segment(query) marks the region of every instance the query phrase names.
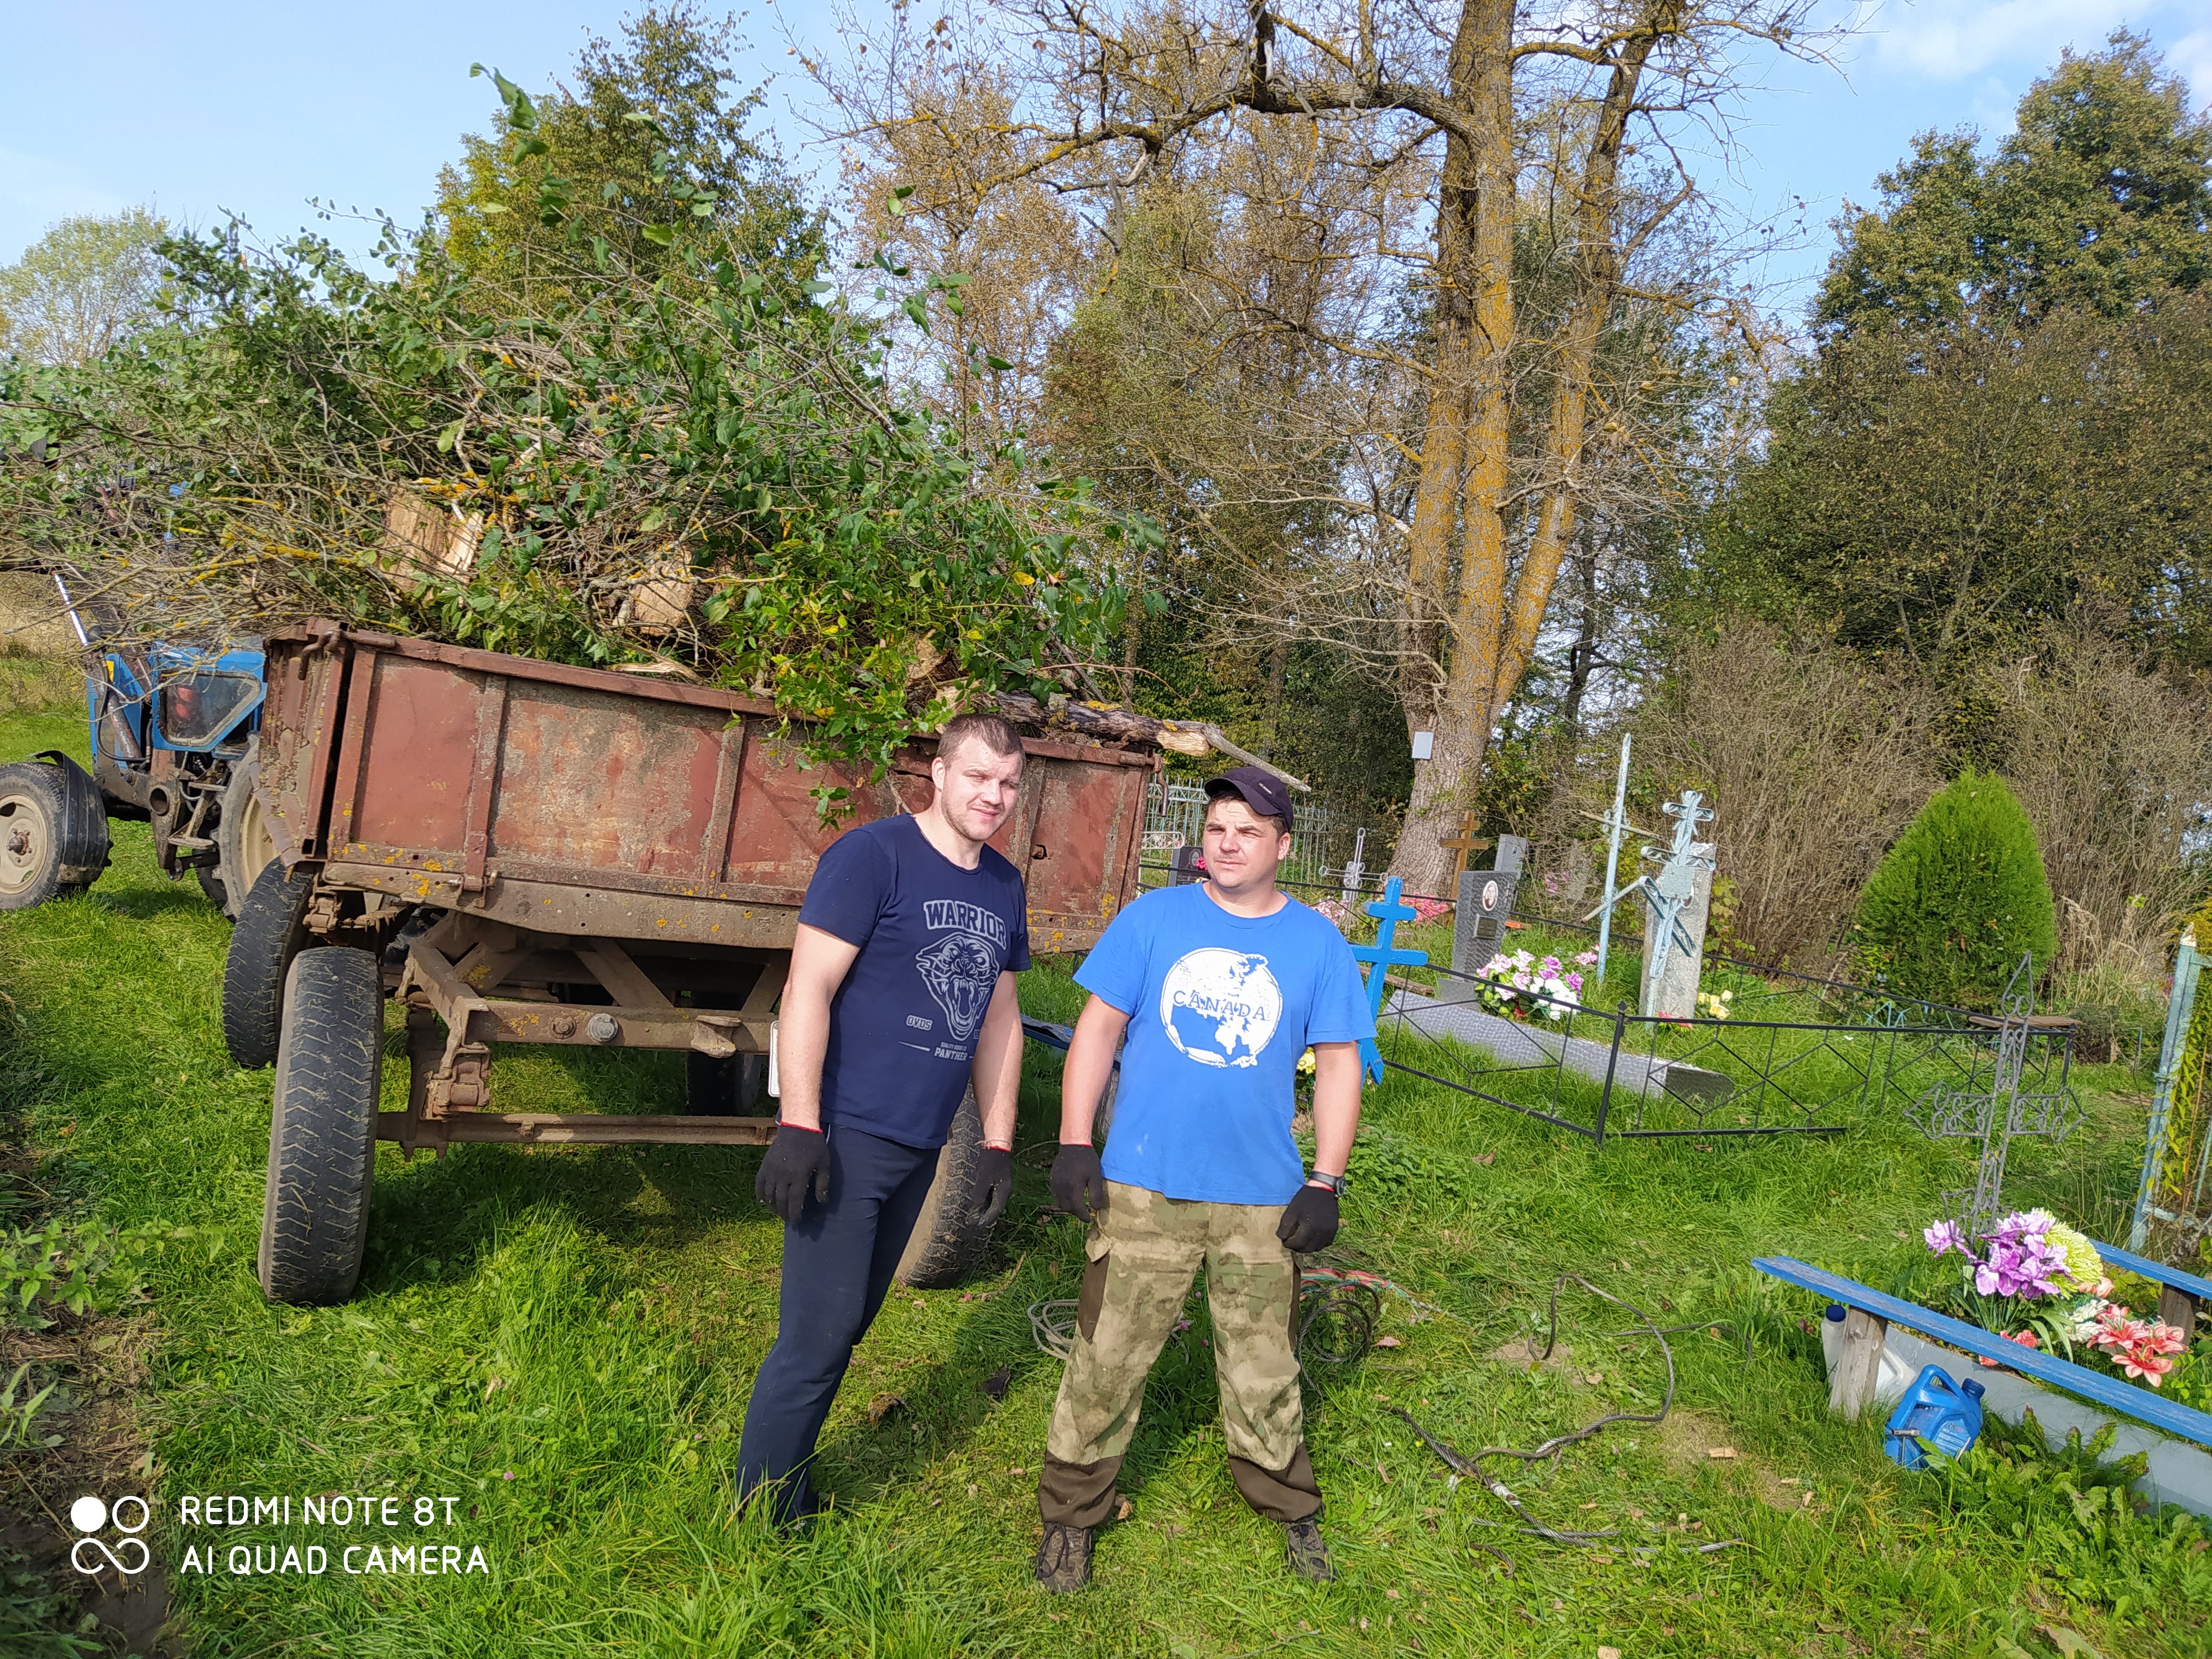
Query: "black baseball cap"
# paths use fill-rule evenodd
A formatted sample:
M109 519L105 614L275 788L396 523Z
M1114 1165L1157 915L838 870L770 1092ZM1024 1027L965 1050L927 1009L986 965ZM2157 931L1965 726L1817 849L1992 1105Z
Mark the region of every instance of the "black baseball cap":
M1273 774L1257 766L1243 766L1207 781L1204 787L1210 801L1234 796L1242 799L1257 816L1279 817L1286 830L1291 827L1292 817L1291 799L1286 784Z

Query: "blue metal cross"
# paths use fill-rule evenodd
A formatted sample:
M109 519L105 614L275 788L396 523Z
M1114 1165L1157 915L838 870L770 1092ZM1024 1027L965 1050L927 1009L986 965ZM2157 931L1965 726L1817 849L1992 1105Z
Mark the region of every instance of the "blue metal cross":
M1379 1023L1385 993L1388 968L1394 965L1425 966L1428 960L1425 951L1391 948L1397 923L1417 919L1419 912L1401 902L1401 878L1392 877L1386 883L1382 901L1364 905L1364 913L1378 921L1377 938L1373 946L1352 946L1354 960L1370 965L1365 979L1371 1018ZM1364 1074L1369 1082L1380 1084L1384 1076L1384 1065L1374 1036L1361 1040L1360 1048Z

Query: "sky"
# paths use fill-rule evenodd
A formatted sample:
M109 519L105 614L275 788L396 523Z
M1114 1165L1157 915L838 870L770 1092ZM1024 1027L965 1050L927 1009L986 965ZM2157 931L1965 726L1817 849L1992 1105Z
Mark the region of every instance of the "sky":
M363 9L228 0L218 6L0 1L0 263L12 262L58 217L149 204L173 221L204 227L239 213L267 240L306 226L364 251L374 237L353 222L319 222L311 199L416 219L464 131L485 130L493 105L489 82L468 73L480 61L528 88L549 84L591 33L613 33L627 9L621 0L387 0ZM1825 227L1845 200L1873 204L1877 174L1902 158L1915 132L1975 125L1987 135L2008 130L2016 98L2066 48L2093 50L2123 23L2150 37L2190 82L2198 108L2212 101L2212 7L2203 0L1835 0L1860 26L1835 69L1765 61L1738 108L1735 155L1710 182L1748 216L1802 222L1807 230L1767 263L1772 302L1785 310L1801 301L1832 246ZM807 150L811 88L797 73L782 32L835 49L826 8L816 0L787 0L747 17L749 76L769 82L769 129L801 167L835 176L828 155Z

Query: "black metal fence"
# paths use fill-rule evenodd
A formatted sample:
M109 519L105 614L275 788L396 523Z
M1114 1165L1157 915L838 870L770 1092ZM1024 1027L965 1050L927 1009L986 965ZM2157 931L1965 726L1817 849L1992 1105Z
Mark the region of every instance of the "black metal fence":
M1862 988L1791 975L1800 987L1742 996L1726 1017L1674 1018L1634 1015L1625 1004L1608 1013L1525 991L1504 1000L1492 982L1438 968L1434 991L1395 980L1378 1027L1377 1043L1389 1066L1603 1142L1607 1138L1665 1138L1839 1133L1887 1103L1919 1098L1939 1081L1964 1091L1984 1087L1994 1065L1995 1021L1938 1005L1904 1001ZM2034 1033L2022 1087L2063 1087L2072 1064L2071 1025ZM1785 999L1801 1009L1809 997L1830 1021L1787 1017Z

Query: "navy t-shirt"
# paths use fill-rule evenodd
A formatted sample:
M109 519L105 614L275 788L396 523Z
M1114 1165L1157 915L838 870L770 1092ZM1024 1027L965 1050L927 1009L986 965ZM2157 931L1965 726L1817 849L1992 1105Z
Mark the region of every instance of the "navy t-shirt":
M1012 862L987 846L975 871L962 869L933 848L910 815L854 826L824 852L804 900L799 920L860 948L834 1000L820 1094L823 1124L844 1124L918 1149L943 1146L968 1085L976 1041L1000 973L1029 967L1024 891Z

